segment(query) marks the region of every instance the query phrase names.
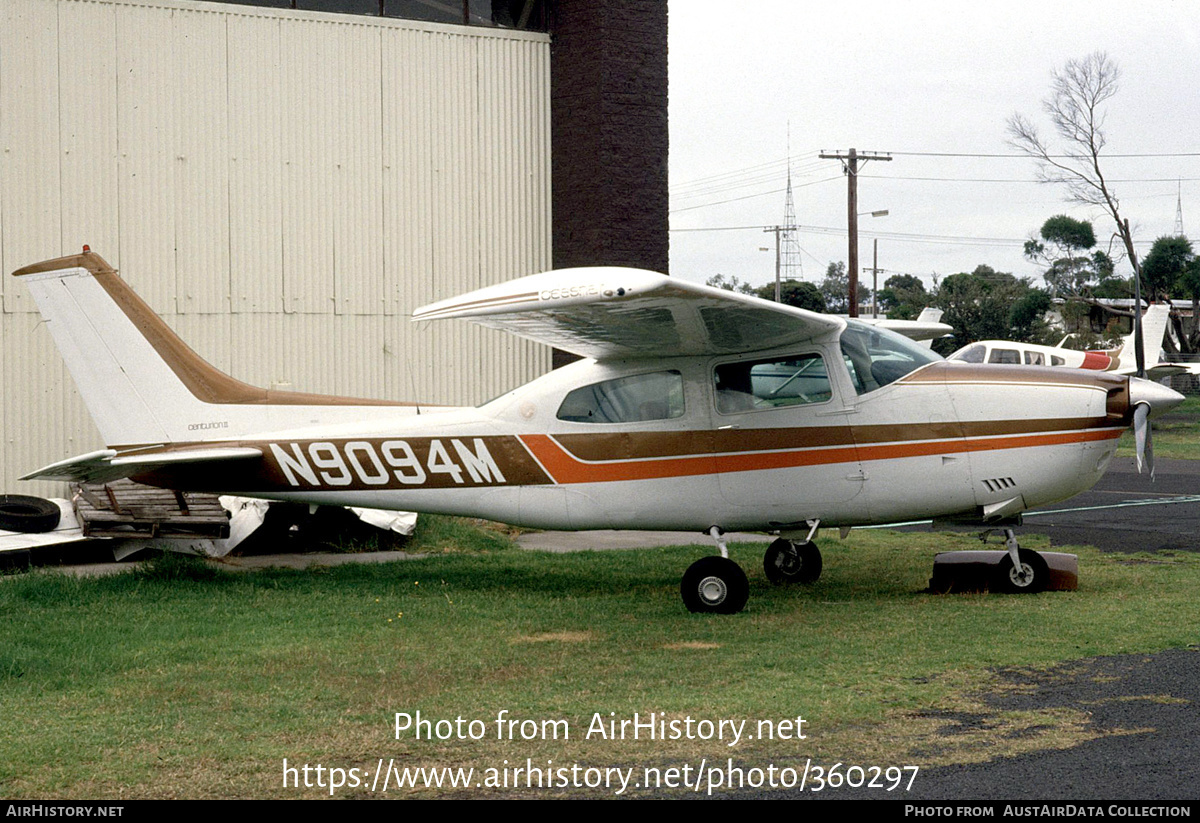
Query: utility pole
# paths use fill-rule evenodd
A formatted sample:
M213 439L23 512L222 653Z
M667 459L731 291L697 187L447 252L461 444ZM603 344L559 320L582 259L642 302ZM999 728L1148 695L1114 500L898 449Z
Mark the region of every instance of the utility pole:
M774 299L776 303L781 302L781 236L786 237L792 228L790 226L778 226L764 228L764 233L773 233L775 236L775 290Z
M873 278L872 292L871 296L872 314L873 318L878 318L878 307L877 303L878 283L878 275L879 271L878 264L878 239L876 236L873 243L873 264L872 268Z
M860 161L864 163L873 160L890 161L892 157L885 154L865 152L861 154L851 147L846 154L820 152L819 157L823 159L836 159L842 161L843 169L848 181L848 260L847 264L849 279L849 316L858 317L858 256L857 187L858 165Z

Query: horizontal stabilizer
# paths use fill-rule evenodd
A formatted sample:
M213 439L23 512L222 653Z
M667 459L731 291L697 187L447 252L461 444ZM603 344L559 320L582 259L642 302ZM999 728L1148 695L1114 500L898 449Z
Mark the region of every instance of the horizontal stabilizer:
M38 479L52 481L83 483L102 483L143 474L165 467L175 467L191 464L209 463L262 457L261 450L251 447L227 447L223 448L198 449L120 456L116 450L100 450L49 465L20 478L24 480Z

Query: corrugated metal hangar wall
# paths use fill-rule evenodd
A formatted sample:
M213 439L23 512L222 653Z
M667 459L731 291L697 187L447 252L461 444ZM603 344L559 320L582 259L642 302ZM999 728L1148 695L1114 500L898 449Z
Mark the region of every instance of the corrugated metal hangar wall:
M551 267L549 41L547 34L202 3L90 0L5 0L0 5L0 404L0 493L61 493L51 484L17 483L20 473L102 446L25 288L8 274L18 267L92 245L193 347L215 365L252 384L308 391L454 404L480 403L547 370L549 351L466 323L412 324L411 310L427 302Z

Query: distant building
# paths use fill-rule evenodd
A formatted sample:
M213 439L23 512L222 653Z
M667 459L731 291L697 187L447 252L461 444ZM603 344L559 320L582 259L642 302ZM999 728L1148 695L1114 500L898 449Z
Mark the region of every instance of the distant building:
M419 328L408 319L415 306L485 285L565 265L622 264L667 270L666 3L639 0L272 0L252 5L176 0L7 0L0 9L0 386L0 493L62 491L15 480L28 470L102 445L24 287L8 273L28 263L77 251L86 243L108 260L200 354L246 382L310 391L455 404L477 404L548 369L548 350L460 322Z

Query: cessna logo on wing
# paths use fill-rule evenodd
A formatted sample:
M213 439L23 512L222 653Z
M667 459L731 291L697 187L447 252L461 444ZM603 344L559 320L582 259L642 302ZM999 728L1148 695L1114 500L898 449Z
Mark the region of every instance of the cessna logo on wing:
M411 438L407 439L270 443L270 451L283 476L292 487L364 487L498 485L508 482L482 438Z
M539 292L539 299L543 301L563 299L595 295L600 293L600 286L594 285L587 285L548 289Z

